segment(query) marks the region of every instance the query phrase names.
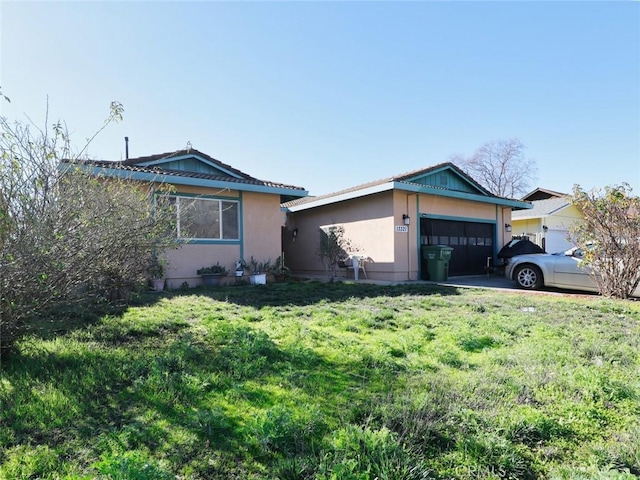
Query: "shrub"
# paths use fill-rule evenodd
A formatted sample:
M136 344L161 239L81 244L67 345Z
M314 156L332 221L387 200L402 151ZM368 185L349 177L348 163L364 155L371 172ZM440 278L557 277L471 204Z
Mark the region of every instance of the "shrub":
M78 161L83 153L73 153L68 136L59 123L51 131L37 129L35 135L28 124L10 122L0 116L0 268L0 357L6 356L25 329L28 321L41 315L51 307L64 302L106 301L111 302L129 298L132 292L144 285L155 253L176 245L174 230L175 215L165 197L154 195L162 186L136 184L126 178L104 178L85 173L86 164ZM108 122L121 118L122 107L114 103Z

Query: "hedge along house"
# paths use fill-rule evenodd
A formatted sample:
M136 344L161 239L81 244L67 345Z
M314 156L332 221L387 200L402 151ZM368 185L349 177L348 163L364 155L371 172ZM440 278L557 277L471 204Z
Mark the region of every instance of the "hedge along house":
M197 274L197 269L219 263L233 272L236 261L242 258L246 260L253 256L257 261L274 260L282 254L281 232L286 218L280 207L282 202L305 196L309 193L300 187L259 180L194 149L186 149L176 152L129 159L121 161L84 161L81 166L90 173L107 178L117 176L135 181L171 185L174 191L170 194L176 206L178 238L185 241L180 248L165 253L167 264L165 271L167 288L178 288L186 283L190 286L200 285L202 280Z
M448 271L449 276L487 273L487 260L492 261L501 247L511 239L511 208L531 208L531 203L494 196L452 163L444 163L438 165L372 182L327 195L298 199L282 204L287 213L287 234L283 236L285 256L288 267L298 274L324 274L325 270L317 254L322 230L327 231L336 225L342 227L346 238L354 246L354 251L345 253L368 257L371 261L365 265L368 278L391 281L427 279L426 264L423 260L422 247L426 245L446 245L453 248Z

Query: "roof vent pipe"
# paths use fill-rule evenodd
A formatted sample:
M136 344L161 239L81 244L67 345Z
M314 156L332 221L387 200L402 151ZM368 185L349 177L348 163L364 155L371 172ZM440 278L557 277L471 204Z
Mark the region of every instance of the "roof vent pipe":
M129 158L129 137L127 136L124 137L125 143L125 159L128 160Z

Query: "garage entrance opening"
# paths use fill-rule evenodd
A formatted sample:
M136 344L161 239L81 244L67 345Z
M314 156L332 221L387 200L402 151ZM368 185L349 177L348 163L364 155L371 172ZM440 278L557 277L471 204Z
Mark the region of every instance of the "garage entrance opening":
M449 276L486 274L487 257L493 257L494 224L473 222L422 218L420 222L421 245L445 245L453 248L449 262ZM425 265L421 265L421 272L425 272Z

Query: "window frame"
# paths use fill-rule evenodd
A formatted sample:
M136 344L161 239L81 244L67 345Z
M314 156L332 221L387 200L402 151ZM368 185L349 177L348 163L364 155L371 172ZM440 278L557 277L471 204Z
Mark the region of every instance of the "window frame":
M171 193L165 195L175 201L176 219L176 229L175 233L179 241L192 244L236 244L241 242L242 232L242 208L240 198L189 194L183 193ZM181 236L180 226L181 222L180 199L185 199L189 201L199 200L213 202L217 203L219 219L219 225L218 227L220 238L210 237L187 237ZM237 213L236 217L237 221L237 238L223 238L224 232L224 226L223 203L232 203L237 205Z

